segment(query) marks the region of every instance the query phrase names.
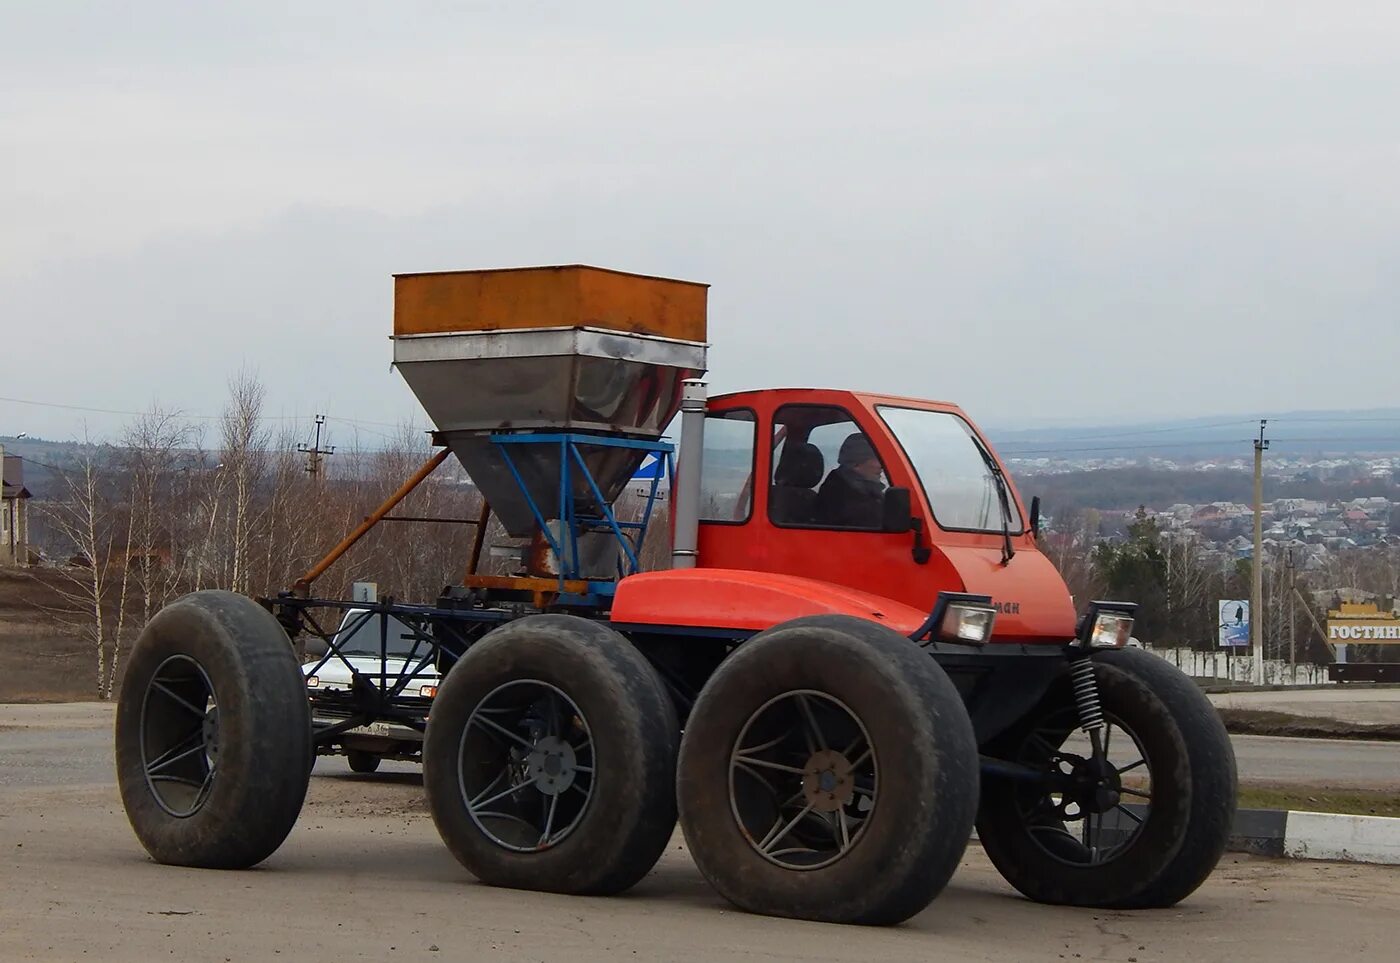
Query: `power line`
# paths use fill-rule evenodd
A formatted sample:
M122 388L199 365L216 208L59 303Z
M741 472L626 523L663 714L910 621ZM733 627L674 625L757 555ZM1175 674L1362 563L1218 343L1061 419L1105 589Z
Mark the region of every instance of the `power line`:
M1162 443L1139 445L1114 445L1095 447L1071 448L1054 447L1050 448L1022 449L998 448L999 453L1005 455L1094 452L1105 451L1150 450L1172 448L1194 448L1209 445L1227 446L1241 443L1238 439L1222 439L1217 441Z
M1058 447L1028 449L998 448L999 453L1004 456L1013 456L1029 454L1058 454L1115 451L1151 450L1173 448L1220 448L1246 443L1250 439L1220 439L1189 442L1161 443L1138 445L1114 445L1070 448ZM1274 445L1331 443L1348 445L1362 443L1369 444L1384 443L1393 444L1400 448L1400 437L1359 437L1336 436L1323 438L1271 438Z
M139 417L150 413L147 411L140 411L104 408L8 397L0 397L0 402L19 404L48 408L133 417ZM328 420L362 427L368 425L392 428L403 428L404 424L398 424L336 416L330 416ZM222 421L223 415L192 414L177 410L173 413L183 419L195 421ZM265 415L260 418L265 421L279 421L302 422L307 420L307 416L293 415ZM377 432L369 432L392 440L392 436ZM413 430L429 430L419 428L411 423L406 425Z
M1285 416L1271 420L1275 422L1301 422L1346 424L1362 422L1369 423L1375 423L1379 422L1390 423L1400 422L1400 416L1394 417L1302 417Z
M1217 428L1236 427L1255 424L1253 420L1246 419L1238 420L1201 425L1194 424L1156 428L1127 430L1066 437L1057 440L1068 442L1086 440L1095 440L1119 437L1135 437L1142 435L1198 430L1203 431Z

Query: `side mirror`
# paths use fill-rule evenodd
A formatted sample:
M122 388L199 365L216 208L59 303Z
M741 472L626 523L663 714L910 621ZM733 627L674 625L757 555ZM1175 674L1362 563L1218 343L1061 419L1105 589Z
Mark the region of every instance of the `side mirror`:
M1030 514L1029 525L1032 536L1038 539L1040 533L1041 499L1038 495L1033 497L1031 503L1029 511Z
M889 533L904 533L910 531L913 526L911 495L909 488L891 487L885 490L883 498L882 531Z

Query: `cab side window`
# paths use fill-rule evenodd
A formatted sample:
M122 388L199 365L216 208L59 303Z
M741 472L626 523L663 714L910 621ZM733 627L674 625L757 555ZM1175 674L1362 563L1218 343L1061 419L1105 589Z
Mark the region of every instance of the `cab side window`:
M745 523L750 517L756 444L756 416L751 409L736 409L707 414L705 422L699 517L704 522Z
M835 406L788 405L778 409L774 419L772 474L769 493L769 518L775 525L788 527L881 531L884 492L889 482L871 441L847 411Z

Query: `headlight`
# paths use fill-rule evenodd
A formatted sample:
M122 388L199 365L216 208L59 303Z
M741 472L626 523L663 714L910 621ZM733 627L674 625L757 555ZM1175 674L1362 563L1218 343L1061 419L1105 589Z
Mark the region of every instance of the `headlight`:
M931 635L934 641L976 645L982 645L990 640L996 613L989 596L964 593L940 592L928 619L908 637L921 644L926 644Z
M990 638L996 613L994 608L964 603L949 603L938 628L938 640L943 641L980 645L986 643Z
M435 697L437 693L437 685L425 685L419 688L419 697L431 699Z
M1096 602L1092 602L1082 621L1074 645L1095 649L1116 649L1124 647L1131 637L1134 626L1136 605L1132 603Z
M308 688L314 688L319 686L319 678L314 675L306 676L306 684Z

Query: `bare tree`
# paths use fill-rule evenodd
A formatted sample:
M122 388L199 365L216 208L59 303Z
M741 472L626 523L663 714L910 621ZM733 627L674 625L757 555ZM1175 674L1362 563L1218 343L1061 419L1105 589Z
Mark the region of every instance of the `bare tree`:
M1096 543L1101 520L1098 512L1091 510L1067 511L1056 517L1054 528L1041 535L1040 547L1059 571L1076 603L1082 604L1100 595L1101 581L1093 563L1093 550Z
M1177 630L1179 642L1193 647L1214 645L1215 637L1215 623L1212 587L1218 575L1218 567L1207 561L1196 533L1176 531L1164 535L1163 553L1166 560L1168 624Z
M105 700L111 697L116 678L119 640L112 637L111 624L106 611L112 580L113 548L118 527L111 502L105 489L105 452L90 443L86 435L75 469L58 474L63 486L61 498L44 504L43 510L53 530L71 552L70 563L61 570L67 578L54 586L73 610L89 612L91 616L72 626L92 645L96 664L95 689L97 697Z
M139 620L143 626L177 591L181 569L177 563L180 505L175 504L181 493L177 480L180 466L195 435L193 427L177 412L154 404L124 430L121 463L125 471L129 503L122 599L126 598L128 577L140 595ZM126 605L121 605L121 617L125 617Z
M229 382L230 396L222 416L222 479L229 491L229 518L228 575L225 588L248 595L251 587L250 554L253 536L258 524L258 487L266 470L268 433L262 422L265 389L255 373L244 367Z

